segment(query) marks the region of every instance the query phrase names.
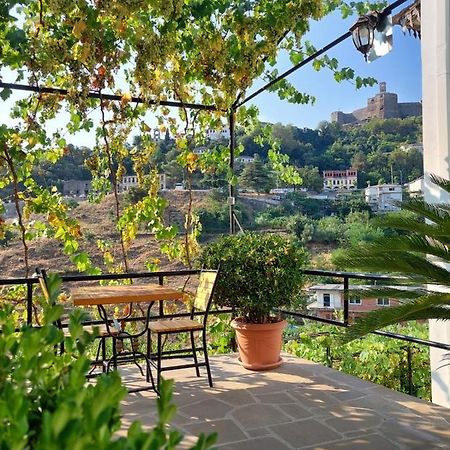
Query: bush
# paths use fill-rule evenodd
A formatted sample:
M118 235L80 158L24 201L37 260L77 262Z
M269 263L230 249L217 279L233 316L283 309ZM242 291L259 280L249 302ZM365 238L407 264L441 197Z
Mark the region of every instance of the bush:
M202 226L202 230L206 233L214 233L226 231L229 227L229 213L226 206L221 208L206 209L202 208L197 212L200 222Z
M248 322L257 323L265 323L271 320L271 314L276 308L287 307L299 297L303 279L302 270L307 260L307 254L304 248L293 241L274 234L243 233L243 234L223 237L205 247L197 263L210 268L220 267L221 272L215 294L216 304L223 307L234 307L240 316Z
M318 242L326 244L332 244L337 242L341 236L343 231L343 226L342 222L339 218L334 216L326 217L320 219L317 223L313 239Z
M413 395L426 400L430 400L431 394L431 381L429 355L429 349L424 346L410 345L402 341L374 335L368 335L363 339L352 342L346 345L339 344L339 338L342 334L342 330L332 326L310 323L301 327L291 326L283 349L299 357L317 362L369 381L406 393L411 389ZM426 340L428 336L428 328L427 324L410 323L406 326L393 326L386 330L400 334L414 336ZM408 357L407 350L409 346L413 355L411 362L412 366L412 386L409 385L408 368Z
M290 219L288 227L291 232L299 239L304 243L309 242L312 238L314 234L315 226L313 220L306 216L301 214L298 214Z

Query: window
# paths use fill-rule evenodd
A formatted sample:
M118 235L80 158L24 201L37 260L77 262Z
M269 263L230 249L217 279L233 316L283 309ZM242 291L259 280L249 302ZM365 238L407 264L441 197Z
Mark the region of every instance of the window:
M378 298L377 301L377 305L380 306L390 306L390 299L388 298Z
M330 295L331 294L323 294L323 306L325 307L329 307L331 306Z
M354 305L361 305L361 303L362 303L360 298L356 297L352 297L350 298L349 299L349 304Z

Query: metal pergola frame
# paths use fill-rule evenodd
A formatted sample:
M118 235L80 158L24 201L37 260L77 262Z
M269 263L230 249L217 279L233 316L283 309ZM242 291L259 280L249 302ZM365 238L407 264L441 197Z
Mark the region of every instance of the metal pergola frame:
M148 100L141 97L132 97L130 102L140 104L147 104L206 111L216 111L228 113L228 118L230 133L229 149L230 153L229 158L229 167L232 173L234 173L235 154L236 143L235 128L235 115L238 108L242 106L274 85L287 77L326 52L347 39L351 36L351 32L347 31L336 39L278 76L242 100L241 101L239 96L228 111L217 107L213 105L207 105L192 103L186 103L178 101L166 101ZM12 83L5 83L0 80L0 88L15 90L49 94L68 95L68 90L50 87L42 87ZM229 206L229 229L231 235L236 233L235 201L236 191L235 186L230 181L229 186L229 194L227 202ZM123 98L118 95L105 94L93 91L88 94L88 97L102 100L119 101ZM389 5L380 13L380 17L384 17L390 14L395 9L409 0L397 0Z

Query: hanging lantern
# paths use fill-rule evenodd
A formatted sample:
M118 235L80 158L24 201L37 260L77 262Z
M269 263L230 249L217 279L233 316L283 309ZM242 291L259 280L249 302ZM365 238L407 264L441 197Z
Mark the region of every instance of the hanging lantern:
M352 39L355 46L357 50L364 54L366 61L369 53L372 48L374 41L374 37L376 28L378 24L379 18L379 12L373 12L363 16L361 16L358 20L349 30L352 34Z

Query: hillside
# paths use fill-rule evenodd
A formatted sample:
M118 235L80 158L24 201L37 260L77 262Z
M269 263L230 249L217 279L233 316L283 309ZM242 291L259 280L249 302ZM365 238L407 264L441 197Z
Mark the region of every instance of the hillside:
M102 265L102 256L96 245L97 239L108 240L117 239L113 220L114 208L113 196L109 194L100 204L93 204L83 200L73 211L73 216L79 220L82 236L79 249L88 251L97 265ZM53 271L72 273L74 269L68 258L63 252L62 246L55 239L41 238L29 243L30 249L29 254L31 267L44 267ZM161 266L168 270L182 268L181 264L170 262L160 254L158 244L150 233L141 231L129 251L129 257L131 270L144 271L144 261L154 258L161 259ZM2 277L19 277L24 275L22 248L18 240L14 239L5 246L0 247L0 265L2 269ZM182 224L188 205L188 191L168 191L163 195L168 199L170 206L166 209L165 219L166 223L173 223ZM193 208L202 208L206 203L206 197L204 192L193 191Z

